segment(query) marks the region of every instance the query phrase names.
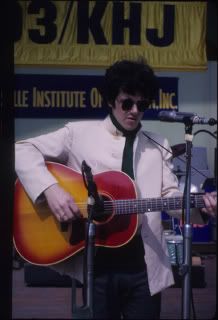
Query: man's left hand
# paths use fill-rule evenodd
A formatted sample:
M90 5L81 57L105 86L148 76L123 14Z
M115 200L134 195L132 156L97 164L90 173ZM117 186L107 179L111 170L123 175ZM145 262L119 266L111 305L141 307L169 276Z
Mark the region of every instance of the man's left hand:
M214 192L206 193L203 195L203 199L205 204L205 207L201 209L201 211L207 214L212 217L215 217L217 213L217 193L215 190Z

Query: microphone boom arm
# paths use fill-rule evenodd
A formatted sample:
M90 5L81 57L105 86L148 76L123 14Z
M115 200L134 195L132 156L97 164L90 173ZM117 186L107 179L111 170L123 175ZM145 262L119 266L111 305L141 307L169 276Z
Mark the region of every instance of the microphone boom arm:
M209 119L203 117L199 117L198 115L194 113L184 112L177 112L173 110L171 111L160 111L158 114L158 118L160 121L171 122L178 122L188 124L195 124L208 125L212 126L217 124L217 120L213 118L209 118Z

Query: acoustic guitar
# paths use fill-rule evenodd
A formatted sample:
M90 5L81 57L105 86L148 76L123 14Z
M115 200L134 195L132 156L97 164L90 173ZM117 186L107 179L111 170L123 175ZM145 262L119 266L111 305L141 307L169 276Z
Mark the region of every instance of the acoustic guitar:
M14 220L13 240L16 249L21 256L27 261L33 264L40 265L51 265L63 261L84 249L85 245L86 225L88 216L87 211L87 205L88 193L81 174L66 166L61 164L50 162L46 162L48 170L54 175L58 182L65 190L71 194L82 212L82 218L73 221L68 224L67 228L62 228L62 224L57 220L50 210L46 203L34 204L28 196L18 178L15 183ZM95 245L113 248L119 247L128 243L136 233L138 225L138 214L143 214L149 212L166 210L181 209L183 204L183 197L157 198L137 199L136 189L133 181L129 176L122 172L118 171L106 171L93 176L95 182L97 186L98 192L103 201L103 210L94 221L96 225L96 232ZM202 208L204 204L201 194L191 194L191 207L195 207Z

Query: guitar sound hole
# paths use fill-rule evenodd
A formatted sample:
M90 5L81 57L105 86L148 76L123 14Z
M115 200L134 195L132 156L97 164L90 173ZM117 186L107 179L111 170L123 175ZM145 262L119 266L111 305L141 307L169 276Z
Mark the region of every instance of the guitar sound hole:
M98 223L103 223L107 222L112 219L113 213L113 206L109 197L105 195L101 195L101 200L103 200L104 204L104 211L102 212L97 213L94 220Z

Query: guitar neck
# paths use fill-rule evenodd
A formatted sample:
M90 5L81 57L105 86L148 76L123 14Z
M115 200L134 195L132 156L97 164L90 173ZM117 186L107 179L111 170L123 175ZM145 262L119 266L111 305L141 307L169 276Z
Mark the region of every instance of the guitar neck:
M113 201L116 214L130 214L134 213L138 214L142 214L146 212L173 210L182 209L184 201L182 197L172 197L166 198L160 197L158 198L135 199L125 200L117 200ZM204 207L204 203L203 199L202 194L191 194L190 201L190 207L193 208L200 208Z

